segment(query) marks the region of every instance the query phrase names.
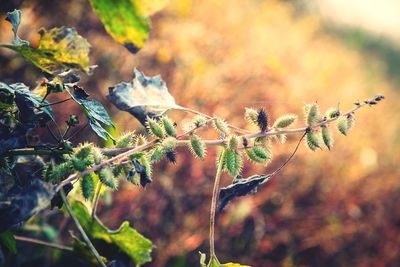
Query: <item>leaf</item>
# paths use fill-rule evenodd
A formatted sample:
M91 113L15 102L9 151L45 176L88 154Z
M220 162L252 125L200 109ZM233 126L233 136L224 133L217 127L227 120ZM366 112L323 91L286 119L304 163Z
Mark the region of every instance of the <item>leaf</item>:
M151 261L150 253L151 253L153 246L151 241L143 236L134 229L130 227L127 221L123 222L117 230L110 230L103 225L97 220L92 220L91 216L84 204L80 202L76 201L71 203L71 207L85 230L92 238L102 240L108 243L114 244L130 257L135 264L140 265Z
M11 49L18 53L26 60L37 67L44 72L50 75L56 76L56 75L69 70L80 71L90 73L92 68L89 64L89 57L90 45L83 37L78 34L74 28L67 28L63 27L59 28L54 28L48 31L42 29L39 31L40 37L39 45L37 48L30 46L28 41L21 40L17 34L19 23L20 25L21 11L15 10L12 12L8 12L6 20L12 24L12 29L14 33L14 39L12 44L2 44L0 46Z
M101 102L93 99L87 99L89 95L88 95L84 89L78 86L73 86L73 92L70 88L66 87L66 90L71 96L81 107L84 113L88 119L89 124L93 130L98 136L106 140L109 136L113 141L114 139L112 136L102 125L103 124L115 128L115 127L108 113L104 107Z
M0 232L4 231L13 226L24 222L37 213L48 206L54 194L53 186L38 179L33 179L30 183L22 188L15 186L6 192L0 192L0 219ZM4 179L6 179L5 175L0 174L0 185L3 186Z
M244 196L255 192L258 186L268 181L271 175L255 175L244 179L238 179L232 184L226 187L220 189L219 200L219 212L221 212L230 201L237 197Z
M92 265L96 266L97 264L98 266L98 262L96 258L91 252L88 248L86 243L83 242L78 239L77 237L73 236L72 235L73 241L72 245L74 253L76 253L79 257L84 259ZM104 263L108 263L108 259L100 255L101 258Z
M16 243L16 241L13 234L10 230L8 230L0 234L0 243L5 247L11 252L14 254L18 253L17 252Z
M137 53L143 46L148 37L151 28L151 24L150 20L147 16L152 14L162 8L168 2L165 0L156 0L152 1L138 0L121 0L117 1L107 0L90 0L93 9L104 25L105 29L112 37L115 40L126 47L131 53Z
M231 263L219 264L215 257L211 257L209 262L206 266L206 254L199 252L200 256L200 263L201 267L250 267L252 266L238 264L236 263Z
M148 77L136 69L134 71L135 77L131 83L120 83L115 86L110 88L108 98L110 102L114 104L118 109L129 112L135 117L145 126L147 115L151 118L157 117L163 114L170 109L181 109L183 108L176 104L174 99L170 93L169 93L165 83L159 76Z

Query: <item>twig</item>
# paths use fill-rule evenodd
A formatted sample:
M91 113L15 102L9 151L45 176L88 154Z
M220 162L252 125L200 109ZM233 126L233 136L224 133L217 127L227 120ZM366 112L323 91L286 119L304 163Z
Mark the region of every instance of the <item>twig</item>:
M102 187L102 183L99 182L97 186L97 189L95 194L93 207L92 212L92 219L94 219L96 215L97 207L99 202L100 196L100 192Z
M87 245L89 249L94 256L98 262L102 267L106 267L106 265L102 260L100 254L99 254L82 227L78 219L74 213L67 199L63 189L61 187L60 192L60 194L64 203L69 214L73 220L79 232L81 233L82 237Z
M72 99L72 97L69 98L55 102L46 104L43 104L38 107L38 109L40 109L44 107L51 106L63 103Z
M58 144L59 140L55 135L53 131L51 129L47 123L46 126L46 127L53 139L54 139Z
M80 132L86 128L89 124L90 123L86 123L83 127L75 131L72 135L67 138L67 140L69 140L73 138Z
M216 213L217 203L219 196L219 188L220 180L222 173L223 164L224 163L220 162L217 166L217 170L214 182L212 197L211 205L210 222L210 257L212 258L214 257L218 262L215 252L215 217ZM220 156L222 158L226 157L225 156L225 148Z
M14 238L17 240L25 242L32 243L48 247L64 250L71 251L73 251L73 248L68 246L65 246L61 244L52 243L41 240L28 237L20 236L18 235L14 235Z
M70 182L74 181L78 179L86 174L96 171L115 162L119 162L136 152L144 150L150 147L157 142L157 138L143 145L136 147L132 147L116 149L103 149L102 152L106 154L118 154L111 158L80 173L75 174L70 176L59 184L56 189L57 191L61 188L66 184ZM264 132L260 132L247 134L239 136L241 138L245 138L249 139L259 137L271 136L276 135L285 134L304 133L308 127L301 127L303 128L298 128L283 130L272 130ZM352 109L345 113L340 116L333 118L324 120L312 126L311 128L317 128L321 126L329 123L336 120L342 116L346 116L354 112L364 106L368 104L366 103L362 104L358 104ZM204 140L205 145L211 146L215 146L222 145L228 140L225 139L219 139L215 140ZM177 140L177 146L186 146L189 141L187 140Z

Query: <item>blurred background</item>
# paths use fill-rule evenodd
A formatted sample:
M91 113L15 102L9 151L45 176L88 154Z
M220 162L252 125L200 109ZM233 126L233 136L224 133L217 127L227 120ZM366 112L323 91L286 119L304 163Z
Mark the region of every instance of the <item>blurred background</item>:
M37 46L39 36L37 29L61 26L73 27L92 44L91 63L99 66L91 77L83 77L82 86L109 109L118 128L116 132L143 128L130 115L114 108L105 98L109 86L132 79L134 66L148 75L161 74L178 104L209 114L215 114L240 127L250 127L243 119L244 107L265 107L272 119L289 112L301 114L303 104L317 101L323 110L339 105L342 110L349 110L355 101L381 94L386 96L385 101L373 108L362 108L356 115L356 126L347 137L336 135L334 150L311 152L303 146L283 172L258 190L256 195L240 198L231 203L218 218L216 248L221 263L230 261L256 266L398 266L400 259L400 112L399 97L400 75L400 1L366 1L322 0L318 1L236 0L171 0L168 6L152 18L153 30L144 48L136 55L131 54L108 35L87 1L15 0L0 0L0 42L9 42L12 37L10 25L4 21L5 13L18 7L23 12L20 36ZM154 242L153 262L144 266L198 266L199 251L208 252L208 220L216 151L211 148L204 162L195 159L184 149L179 151L177 164L157 163L153 183L144 190L127 183L100 203L99 216L108 227L118 227L122 220L128 220L136 229ZM37 70L11 51L0 49L0 80L7 83L23 82L33 88L42 76ZM27 244L17 243L24 252L15 261L15 266L69 266L71 259L57 252ZM61 242L68 241L68 222L57 217L57 211L50 211L48 216L26 226L25 232L40 232L43 237ZM291 136L286 144L274 146L274 161L267 166L256 166L246 162L243 175L271 172L288 157L299 136ZM60 127L70 113L78 113L79 107L67 102L58 116ZM89 139L102 144L89 129L72 141L76 144ZM179 124L190 117L176 112L170 114ZM222 185L231 184L231 177L223 176ZM300 119L296 126L303 125Z

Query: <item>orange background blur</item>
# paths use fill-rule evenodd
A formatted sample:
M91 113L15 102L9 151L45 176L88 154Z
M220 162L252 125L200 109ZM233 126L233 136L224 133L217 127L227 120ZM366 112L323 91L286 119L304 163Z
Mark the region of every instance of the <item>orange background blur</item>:
M103 102L110 111L119 131L142 128L129 114L115 109L105 98L109 87L121 81L131 81L134 66L148 75L161 74L178 104L209 114L224 117L233 125L249 127L243 118L244 107L265 107L272 119L287 112L301 114L304 103L318 102L322 110L339 105L343 111L350 109L355 101L381 94L387 96L383 102L372 108L362 108L356 115L356 126L346 138L336 132L333 150L312 152L302 146L289 166L269 183L259 188L256 195L241 198L232 202L218 219L216 247L221 262L231 261L256 266L398 266L400 259L400 169L400 115L399 96L400 74L400 43L355 27L334 24L320 16L302 2L295 1L223 0L219 1L173 0L167 7L152 18L153 30L144 48L136 55L130 54L125 48L113 41L91 9L88 1L1 1L0 42L8 42L12 38L10 26L4 21L4 13L18 7L23 12L20 36L36 45L38 41L37 29L59 26L73 27L92 44L91 63L99 65L92 76L83 78L82 86L95 98ZM126 184L112 195L112 201L101 202L99 217L110 227L117 227L122 220L129 220L135 228L154 242L153 262L144 266L197 266L199 258L198 251L208 251L208 219L214 168L215 149L211 148L204 162L195 159L184 149L179 150L177 166L170 165L163 161L155 165L154 182L145 189ZM7 83L24 82L33 88L42 75L13 52L2 49L0 53L0 80ZM266 167L253 165L247 162L244 169L245 176L272 171L287 158L299 136L291 136L286 144L274 145L274 161ZM78 112L78 106L65 104L62 113L57 114L61 126L69 113ZM181 121L191 116L172 111L171 116L181 125ZM76 143L86 140L88 136L102 143L88 130ZM232 179L224 175L222 185L230 184ZM301 118L294 126L302 126Z

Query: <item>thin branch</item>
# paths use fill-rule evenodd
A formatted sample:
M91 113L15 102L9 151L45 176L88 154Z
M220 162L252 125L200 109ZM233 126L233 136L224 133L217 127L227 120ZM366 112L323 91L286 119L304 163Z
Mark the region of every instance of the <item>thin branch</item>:
M48 247L53 248L70 251L73 251L73 248L68 246L65 246L61 244L52 243L41 240L28 237L21 236L17 235L14 235L14 238L17 240L25 242L31 243Z
M100 196L100 192L102 187L102 183L100 181L97 186L97 188L94 198L94 202L92 212L92 219L94 219L96 215L97 207L99 202Z
M90 123L86 123L83 127L77 130L66 139L69 140L73 138L80 132L84 130L89 124Z
M63 103L72 99L72 97L62 100L51 103L45 104L40 105L38 108L39 109L43 108L44 107L51 106Z
M218 262L215 252L215 219L216 213L217 203L219 196L219 189L220 179L222 174L223 164L221 161L217 166L217 170L214 182L212 197L211 205L210 220L210 257L212 258L214 257ZM220 157L223 158L225 157L226 150L224 149Z
M153 145L159 140L156 139L137 147L132 147L116 149L103 149L102 152L106 154L117 154L117 155L109 159L82 172L74 174L70 176L59 184L56 189L57 191L61 188L66 184L76 180L85 175L98 170L112 164L116 162L120 162L134 153L144 150L151 147ZM303 127L301 128L297 128L282 130L271 130L264 132L260 132L247 134L239 136L239 138L245 138L250 139L258 137L272 136L276 135L287 134L304 133L308 127ZM345 113L340 116L333 118L324 120L312 126L311 128L317 128L321 126L329 123L336 120L340 117L353 113L360 108L368 104L366 103L362 104L358 104L352 109ZM228 140L225 139L219 139L215 140L204 140L205 145L211 146L215 146L222 145ZM187 140L177 140L177 146L186 146L189 141Z
M58 144L59 140L55 135L53 131L51 129L47 123L46 126L46 127L53 139L54 139Z
M67 199L63 189L61 187L60 194L64 203L69 214L73 220L79 232L81 233L82 237L87 245L89 249L94 256L98 262L102 267L106 267L106 265L101 258L101 257L85 232L78 219L74 213Z
M26 155L44 155L63 154L68 154L71 152L66 150L50 149L45 149L27 148L23 148L21 149L16 149L10 150L5 153L5 155L9 156Z

